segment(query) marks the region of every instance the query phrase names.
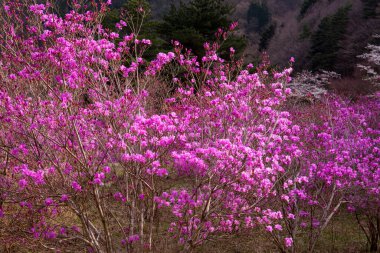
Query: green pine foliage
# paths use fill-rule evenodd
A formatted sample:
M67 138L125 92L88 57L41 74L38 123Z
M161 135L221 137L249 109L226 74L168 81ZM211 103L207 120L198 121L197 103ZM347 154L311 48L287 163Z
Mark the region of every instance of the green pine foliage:
M317 70L321 69L326 70L335 70L334 68L338 55L338 53L341 48L341 43L345 36L346 30L348 23L349 19L348 14L352 6L346 6L341 8L334 14L330 16L325 17L321 22L318 27L317 31L312 35L311 40L312 45L310 50L311 66L312 70Z
M224 27L228 26L231 22L229 16L232 12L232 8L226 4L221 0L191 0L188 4L180 3L179 7L172 5L170 10L168 14L164 16L164 22L169 26L175 30L186 28L191 28L196 29L199 33L205 35L203 36L211 37L219 27Z
M362 0L363 8L363 15L365 19L374 18L378 15L377 10L377 8L380 2L380 0Z
M319 1L317 0L304 0L301 7L299 17L302 18L303 18L309 9Z
M247 13L247 20L250 27L256 32L262 32L267 25L269 24L271 17L270 11L266 5L267 4L261 3L251 3Z
M129 0L118 8L112 8L107 14L104 18L103 23L104 27L111 30L116 30L115 26L120 20L124 16L124 18L128 24L128 27L124 28L125 33L129 33L133 32L132 29L139 30L139 39L149 39L152 41L152 45L144 54L144 58L148 60L154 59L157 54L162 51L163 45L165 42L161 37L158 32L159 22L152 19L151 14L151 8L149 2L146 0ZM138 11L139 8L143 8L144 12L142 13Z
M220 28L227 28L232 22L229 17L231 14L233 9L222 0L193 0L188 3L180 2L179 6L172 5L170 11L164 16L163 21L160 27L159 32L166 42L167 48L171 48L171 40L177 40L183 44L187 48L192 49L194 54L200 56L204 54L203 45L205 41L213 41L216 31ZM225 43L235 48L238 53L242 53L246 44L244 38L240 37L232 37Z
M271 25L267 27L267 28L262 34L259 44L259 51L265 51L268 47L271 40L275 34L276 26L275 22L274 24L273 22Z
M306 24L305 23L302 27L302 29L300 33L299 38L301 40L305 40L311 37L312 35L312 31L310 27Z

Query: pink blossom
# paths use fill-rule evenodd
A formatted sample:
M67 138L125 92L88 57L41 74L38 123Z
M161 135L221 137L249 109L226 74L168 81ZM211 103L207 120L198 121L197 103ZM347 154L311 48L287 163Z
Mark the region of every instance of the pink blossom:
M48 198L46 199L45 200L45 205L48 206L52 205L54 202L52 198Z
M287 248L292 247L293 243L293 239L291 238L286 238L284 239L285 245Z
M64 194L62 194L61 197L60 201L63 202L64 202L68 201L69 197L68 195Z
M132 235L128 237L128 243L133 243L139 240L140 240L140 239L139 235Z
M20 179L18 184L19 184L20 189L24 189L27 185L28 184L26 180L25 179L21 179L21 181Z
M71 184L71 186L74 190L79 192L80 190L81 192L82 188L76 181L73 181Z

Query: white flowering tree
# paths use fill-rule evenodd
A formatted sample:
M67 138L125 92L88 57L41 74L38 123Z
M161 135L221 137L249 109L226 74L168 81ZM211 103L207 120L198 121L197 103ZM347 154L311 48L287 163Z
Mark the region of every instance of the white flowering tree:
M315 73L308 71L303 71L295 76L292 81L288 86L292 91L291 97L297 100L308 98L313 100L315 99L319 99L327 93L327 87L332 79L340 79L341 77L340 75L334 72L326 71L322 70L322 71Z
M356 65L361 69L361 70L365 72L367 76L366 80L368 80L378 85L380 84L380 76L379 72L380 64L380 45L369 44L366 48L369 51L365 53L358 56L358 58L364 59L365 63ZM377 39L380 39L380 34L375 34L377 35L372 36Z

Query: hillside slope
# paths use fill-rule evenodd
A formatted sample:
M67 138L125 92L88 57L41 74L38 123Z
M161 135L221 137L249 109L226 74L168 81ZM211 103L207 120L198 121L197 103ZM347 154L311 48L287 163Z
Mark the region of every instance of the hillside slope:
M346 6L351 6L348 15L348 24L344 33L344 37L338 44L339 49L338 56L334 65L333 69L344 74L348 74L352 73L357 60L355 56L362 53L365 46L370 40L373 33L380 33L379 4L380 0L259 0L225 0L234 7L233 19L238 20L240 25L238 33L246 36L248 42L248 46L245 53L247 61L251 61L257 57L261 51L267 51L269 54L273 63L283 65L286 63L290 56L296 57L297 61L296 67L310 67L311 63L310 50L312 43L312 37L317 31L323 19L336 13L340 9ZM168 0L150 0L153 13L156 18L160 18L168 9L171 3L178 3L178 1Z

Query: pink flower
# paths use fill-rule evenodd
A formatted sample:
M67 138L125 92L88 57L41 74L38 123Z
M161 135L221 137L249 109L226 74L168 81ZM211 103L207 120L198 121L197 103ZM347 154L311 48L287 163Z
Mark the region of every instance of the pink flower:
M139 235L131 235L133 236L129 236L128 241L130 243L132 243L136 241L140 240L140 239Z
M40 15L44 13L45 7L45 5L43 4L34 4L36 5L31 5L29 9L33 12Z
M55 231L49 230L51 231L47 231L45 235L47 239L55 239L57 237L57 233Z
M235 30L235 29L238 25L238 24L237 20L236 22L234 22L230 25L229 29L230 31Z
M119 38L119 34L114 32L113 32L111 33L110 34L110 39L114 39Z
M285 245L287 248L292 247L293 243L293 239L291 238L286 238L284 239Z
M46 199L45 200L45 205L48 206L52 205L54 202L52 198L48 198Z
M65 235L66 233L66 228L65 227L61 227L59 231L61 235Z
M61 201L62 202L66 202L69 198L69 196L65 194L64 194L62 195L61 196L60 202Z
M104 173L110 173L111 170L110 167L106 166L103 168Z
M19 179L19 185L20 189L24 189L27 185L28 184L26 180L25 179L21 179L20 181Z
M82 187L75 181L73 181L71 185L74 190L77 191L81 191L82 189Z
M274 227L276 230L281 231L282 231L282 226L278 224L277 223Z
M80 228L79 227L74 225L74 226L71 227L72 231L79 232L80 232Z
M125 27L126 25L127 27L127 23L125 21L121 20L119 22L121 26Z
M295 215L290 213L288 215L288 219L293 219L294 220L295 219Z
M152 44L150 40L148 39L142 39L141 42L142 44L147 45L151 45Z

